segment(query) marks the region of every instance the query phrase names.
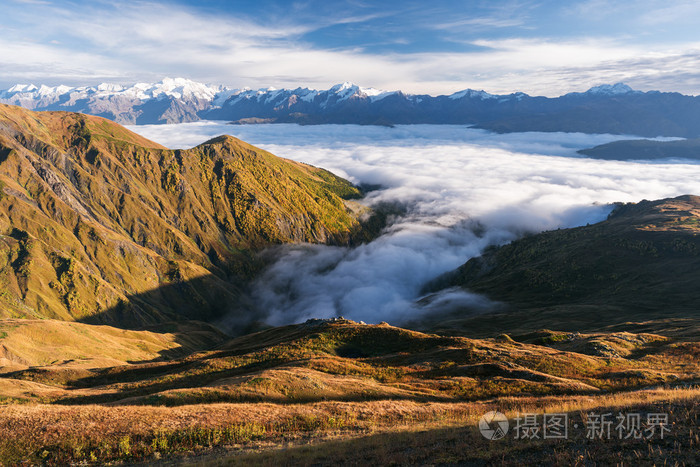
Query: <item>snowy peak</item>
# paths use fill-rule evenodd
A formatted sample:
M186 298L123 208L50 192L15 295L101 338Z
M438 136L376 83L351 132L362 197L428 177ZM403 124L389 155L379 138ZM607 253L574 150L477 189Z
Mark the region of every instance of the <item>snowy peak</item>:
M131 87L126 89L119 87L112 89L106 89L103 91L143 99L158 99L166 97L171 97L177 99L199 99L208 101L212 101L218 93L222 91L224 87L215 87L183 78L165 78L157 83L138 83Z
M219 92L212 102L217 107L234 105L242 101L251 101L259 103L272 104L279 104L284 101L296 96L296 99L301 99L310 102L318 95L317 91L311 90L304 88L299 88L292 90L279 89L272 87L258 89L256 90L247 87L245 88L233 90L229 89L225 89Z
M171 123L200 120L199 112L207 111L213 107L213 101L222 95L224 100L231 94L231 90L222 86L213 86L182 78L165 78L157 83L148 83L142 82L127 86L110 83L102 83L96 86L88 86L72 87L63 85L55 86L42 85L38 87L30 84L18 84L5 91L0 91L0 103L16 105L35 110L62 110L101 115L123 124L144 123Z
M372 103L396 92L388 92L371 88L364 88L350 82L333 85L330 89L322 91L306 88L287 89L265 88L254 90L248 88L220 91L211 103L217 107L231 107L243 102L252 102L272 105L276 107L280 105L290 107L299 103L312 104L318 100L317 104L324 108L351 99L369 99Z
M17 84L9 88L6 92L9 94L25 92L29 92L37 90L38 88L32 84Z
M220 108L230 106L240 102L253 102L264 103L276 106L283 105L291 106L297 103L316 104L325 107L353 99L366 100L376 102L389 96L398 95L417 102L424 100L415 96L403 94L399 91L385 91L372 88L365 88L349 81L334 85L328 90L317 90L305 88L288 89L264 88L253 90L249 88L234 89L223 86L213 86L183 78L167 78L155 83L140 82L126 87L120 84L104 83L94 86L73 87L61 85L55 87L43 85L38 87L32 84L17 84L4 91L0 91L0 99L3 103L24 105L33 108L27 103L37 101L36 108L60 102L74 102L79 99L129 99L143 102L166 99L188 102L206 103L213 108ZM465 89L447 96L450 100L457 101L464 99L501 102L509 100L521 100L528 96L522 93L515 93L507 96L491 94L482 90ZM567 94L567 96L590 96L601 97L640 93L623 83L598 85L586 91Z
M70 91L72 88L62 85L54 87L43 85L39 87L32 84L16 84L8 89L0 92L0 97L5 100L14 99L24 102L26 101L53 100L51 99L57 100L59 96Z
M294 89L252 88L235 89L209 85L183 78L166 78L154 83L143 82L125 86L111 83L79 87L19 84L0 92L0 103L16 105L35 110L57 110L79 112L102 116L123 124L146 124L191 122L204 119L227 121L245 124L256 123L343 124L386 125L421 123L430 124L467 124L492 131L570 131L590 133L620 133L644 136L668 136L699 137L700 125L680 113L667 110L677 108L676 102L666 107L668 99L683 99L689 107L700 109L692 96L635 91L623 83L598 85L585 92L570 93L556 98L531 97L524 93L492 94L482 90L467 89L448 95L437 96L404 94L400 91L387 91L361 87L349 81L321 90L298 87ZM643 119L638 109L645 109Z
M329 96L334 95L341 101L346 100L353 97L360 97L361 92L360 87L350 82L346 82L333 86L328 92Z
M482 90L478 91L470 89L467 89L462 91L457 92L448 96L450 99L455 100L461 99L466 97L469 98L477 98L482 100L491 99L496 99L498 96L488 93Z
M119 92L124 90L124 87L120 85L116 84L106 83L102 83L96 87L97 91L109 93L114 93Z
M376 89L374 88L363 88L351 82L347 81L341 84L337 84L333 86L327 91L329 95L336 95L340 101L354 97L359 98L370 98L373 102L394 93Z
M329 90L330 93L341 94L345 94L349 91L355 91L359 90L359 86L358 86L351 82L347 81L346 82L332 86Z
M125 87L117 84L103 83L93 87L72 87L61 85L53 87L44 85L37 87L31 84L18 84L0 93L5 100L14 97L22 99L60 100L62 96L72 95L76 97L84 97L95 96L104 98L119 96L143 100L156 99L164 97L171 97L175 99L197 99L211 101L219 93L226 89L220 86L215 87L182 78L166 78L157 83L137 83L129 87Z
M608 84L605 84L593 87L586 91L585 94L592 95L617 95L626 94L630 93L637 92L627 85L623 83L617 83L612 85Z

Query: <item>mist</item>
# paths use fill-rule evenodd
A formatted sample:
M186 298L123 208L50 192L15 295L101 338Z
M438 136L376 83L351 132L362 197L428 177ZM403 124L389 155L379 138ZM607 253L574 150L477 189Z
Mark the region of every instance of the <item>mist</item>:
M369 192L363 203L373 207L383 203L399 203L406 208L406 214L393 220L377 240L352 248L304 244L274 248L275 261L253 285L251 294L257 309L265 311L265 321L275 326L315 318L343 317L374 323L385 321L398 324L427 313L441 312L450 307L478 313L494 306L486 298L453 288L419 302L424 284L480 254L489 245L506 243L531 232L584 225L606 219L614 202L631 202L700 193L700 165L689 163L646 163L592 160L576 154L576 150L630 137L626 136L553 133L515 133L502 135L452 125L411 125L392 128L348 125L262 125L240 126L216 122L199 122L186 124L135 126L129 128L170 148L189 148L219 134L231 134L279 156L323 167L358 184L378 185L382 188Z

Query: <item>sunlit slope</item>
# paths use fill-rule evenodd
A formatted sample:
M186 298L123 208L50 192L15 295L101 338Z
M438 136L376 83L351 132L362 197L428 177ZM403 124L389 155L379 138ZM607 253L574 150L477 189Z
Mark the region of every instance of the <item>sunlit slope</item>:
M422 432L429 428L475 427L482 414L496 409L505 411L512 420L518 413L569 413L571 422L586 425L580 417L591 412L666 413L671 408L672 431L664 441L664 454L695 447L694 431L679 431L681 425L695 429L698 417L686 410L697 399L700 364L697 332L689 338L668 337L652 333L567 333L548 331L480 339L421 333L384 324L370 326L338 318L276 328L236 338L212 350L174 358L131 362L110 367L98 357L80 362L60 361L50 365L6 372L0 380L0 457L8 462L63 465L80 462L167 462L183 455L223 456L288 450L298 443L315 448L327 437L340 440L360 437L352 449L367 452L377 431ZM114 330L96 330L102 326L87 326L85 340L109 340L123 359L132 353L134 332L114 336ZM368 455L368 464L386 463L386 453L405 445L400 436L388 439L379 454ZM168 345L168 335L137 335L145 341L142 356ZM434 434L430 445L443 443L459 455L466 454L442 434ZM502 455L494 456L482 444L478 451L498 463ZM489 444L477 431L467 445L473 448L478 440ZM643 440L632 446L638 454L649 450ZM639 407L635 404L667 401L667 405ZM185 464L202 460L189 457L180 460ZM50 321L68 327L84 324ZM522 444L517 444L512 455L521 454ZM224 458L219 465L229 465L232 461ZM424 458L432 464L433 455Z
M700 311L700 198L695 196L683 196L678 198L621 205L603 222L578 228L557 230L530 236L501 247L488 250L483 256L471 260L457 270L448 284L461 286L512 306L508 313L485 317L453 316L456 321L446 321L437 326L444 329L454 326L475 331L487 330L552 327L574 331L629 322L671 319L685 320L698 319Z
M452 402L512 395L594 394L602 390L624 390L658 384L696 381L699 375L697 342L646 333L610 333L570 334L548 331L525 335L502 336L494 339L471 339L422 333L385 325L364 325L345 320L317 321L271 329L235 339L215 350L197 353L175 360L132 364L81 372L55 365L42 371L30 369L6 375L15 381L48 385L55 389L52 401L73 404L113 403L146 405L178 405L220 402L306 403L329 400L346 401L394 399L422 402Z
M220 137L188 150L169 150L143 138L110 121L97 117L61 112L33 112L10 106L0 106L0 317L47 318L112 323L123 325L153 323L175 318L205 319L218 316L238 300L237 286L250 277L255 267L251 252L269 245L292 242L345 243L362 228L343 200L360 194L350 183L322 169L282 159L229 136Z
M171 332L131 331L103 325L96 325L54 320L7 319L0 321L0 372L5 374L14 371L25 370L33 366L33 371L40 371L36 367L49 367L66 370L73 375L77 369L90 369L123 365L132 362L146 361L187 355L193 351L209 347L223 340L224 335L214 329L201 323L173 324L169 326Z

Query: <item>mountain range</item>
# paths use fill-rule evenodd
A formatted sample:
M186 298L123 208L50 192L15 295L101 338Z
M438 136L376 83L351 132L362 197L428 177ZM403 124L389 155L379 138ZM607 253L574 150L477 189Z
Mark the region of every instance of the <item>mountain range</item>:
M553 98L517 93L498 95L468 89L449 95L436 96L407 94L400 91L382 91L346 82L321 91L306 88L286 89L233 89L222 86L211 86L181 78L167 78L158 83L139 83L128 87L111 84L85 87L17 85L0 92L0 103L17 105L36 110L64 110L101 116L123 124L175 123L202 120L226 120L239 123L360 124L384 125L407 124L463 124L498 132L547 131L624 134L652 137L661 136L700 137L700 98L676 93L654 91L640 92L622 84L596 86L585 92L576 92Z

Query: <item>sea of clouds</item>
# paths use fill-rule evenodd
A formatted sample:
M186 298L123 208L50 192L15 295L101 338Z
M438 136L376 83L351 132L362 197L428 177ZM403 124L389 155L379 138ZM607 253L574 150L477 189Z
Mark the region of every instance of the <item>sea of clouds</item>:
M378 239L354 248L302 245L277 248L278 259L253 285L251 294L258 309L264 311L268 323L276 325L337 316L374 323L384 321L399 323L430 312L440 312L457 307L468 312L482 312L492 305L486 298L461 290L450 289L432 297L429 304L418 304L425 283L456 268L491 245L509 242L527 233L597 222L606 218L615 202L628 202L700 193L700 165L676 160L659 163L592 160L576 154L579 149L628 138L617 135L596 135L561 133L516 133L500 135L456 125L406 125L393 128L349 125L231 125L221 122L198 122L181 124L133 126L129 128L170 148L189 148L221 134L231 134L279 156L323 167L354 182L381 186L362 201L370 206L381 202L398 203L406 207L406 214L394 220Z

